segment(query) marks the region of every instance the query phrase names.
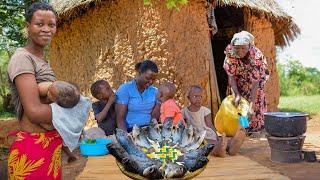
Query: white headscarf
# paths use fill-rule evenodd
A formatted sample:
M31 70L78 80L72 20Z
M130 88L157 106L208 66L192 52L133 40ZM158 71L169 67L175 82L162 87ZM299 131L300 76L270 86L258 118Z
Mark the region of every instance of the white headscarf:
M232 45L254 45L254 36L250 33L246 31L242 31L238 33L236 33L234 34L232 39L231 42Z

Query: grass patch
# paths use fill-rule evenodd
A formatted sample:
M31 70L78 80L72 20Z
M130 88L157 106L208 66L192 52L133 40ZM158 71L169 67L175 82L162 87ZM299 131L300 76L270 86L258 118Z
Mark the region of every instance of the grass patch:
M313 115L316 114L320 114L320 95L316 95L312 96L294 96L284 97L280 97L280 102L278 106L279 110L282 111L295 111L308 113Z

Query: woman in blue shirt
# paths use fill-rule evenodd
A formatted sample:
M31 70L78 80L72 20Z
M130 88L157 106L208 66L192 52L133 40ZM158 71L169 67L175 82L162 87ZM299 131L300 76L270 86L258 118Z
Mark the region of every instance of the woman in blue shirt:
M160 112L160 104L157 103L156 94L157 96L157 88L152 85L157 77L158 71L158 67L152 60L146 60L136 65L136 69L138 70L138 76L134 79L121 85L116 93L116 114L117 126L121 129L130 132L135 124L141 127L149 125L151 118L159 118Z

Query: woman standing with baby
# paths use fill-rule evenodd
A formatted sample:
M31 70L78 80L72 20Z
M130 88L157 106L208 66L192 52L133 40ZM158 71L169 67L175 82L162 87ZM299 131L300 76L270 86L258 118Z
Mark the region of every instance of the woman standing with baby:
M8 73L10 86L13 99L15 105L16 115L19 121L20 131L15 134L16 138L11 147L8 160L8 173L9 179L15 179L19 178L28 179L61 179L61 157L62 139L56 130L48 131L42 128L40 124L50 124L52 121L52 111L50 106L44 102L46 102L45 98L40 98L38 87L38 83L45 82L54 82L56 78L48 62L45 58L45 48L50 42L53 36L56 32L56 13L52 7L45 3L33 3L26 11L25 15L28 38L28 44L24 47L18 48L11 58L8 67Z

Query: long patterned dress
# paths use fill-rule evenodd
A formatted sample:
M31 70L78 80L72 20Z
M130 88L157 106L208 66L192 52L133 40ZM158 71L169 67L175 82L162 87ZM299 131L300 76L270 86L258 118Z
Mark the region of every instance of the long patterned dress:
M236 82L238 90L241 96L249 100L253 82L258 80L258 87L256 95L256 100L254 103L254 116L251 117L250 122L250 129L260 130L264 127L264 113L267 112L267 107L264 89L265 84L269 77L269 72L267 68L267 64L266 59L258 48L252 45L249 49L249 53L247 57L249 61L246 63L238 57L234 48L232 45L228 45L225 50L226 57L224 63L224 68L228 75L229 76L233 76Z

